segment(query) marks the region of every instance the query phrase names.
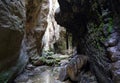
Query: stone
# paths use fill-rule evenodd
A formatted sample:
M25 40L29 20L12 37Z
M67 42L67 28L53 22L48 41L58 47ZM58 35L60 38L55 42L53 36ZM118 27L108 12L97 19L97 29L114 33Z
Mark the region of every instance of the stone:
M118 50L120 51L120 41L117 46L118 46Z
M64 81L68 79L67 66L66 64L64 67L61 67L59 78L60 81Z
M119 83L120 81L120 68L119 70L113 71L113 79L115 83Z
M115 83L119 83L120 82L120 78L118 77L120 77L120 58L119 58L120 56L118 56L118 58L116 59L119 59L119 60L116 60L114 63L113 62L111 66L112 78Z
M108 43L110 47L114 46L118 43L117 38L112 38L110 39L109 39Z
M111 57L110 58L112 61L113 62L120 60L120 52L116 51L118 52L113 53Z
M111 38L110 33L111 35L114 24L114 21L113 23L112 21L113 26L109 24L107 18L112 18L112 7L106 4L111 4L109 1L105 0L106 1L101 0L97 1L81 0L58 0L58 1L60 5L60 11L57 11L55 15L55 18L58 24L65 27L68 32L72 33L72 37L74 41L72 42L73 44L77 49L77 53L80 54L84 54L89 57L89 67L86 68L89 68L90 66L90 71L94 73L97 78L97 81L100 83L110 83L110 81L113 82L112 81L109 75L109 71L108 64L111 64L109 59L107 58L112 58L110 57L114 54L113 53L117 52L117 46L116 48L117 43L115 39L110 40L108 45L105 46L113 46L115 47L108 48L106 52L106 48L102 43L108 39L106 38ZM75 65L77 61L77 59L75 59L73 63L69 64L72 65L67 69L69 69L69 73L68 75L71 80L72 80L76 81L77 75L81 73L79 71L79 67L83 66L83 63L78 62L79 65ZM105 29L108 33L105 35L103 30L105 27L103 27L106 23L110 25L108 26L106 26L107 29ZM107 52L108 53L109 51L109 53L108 57L106 57ZM102 16L105 12L107 13L106 15ZM107 20L105 23L104 21L107 19ZM78 72L76 75L76 71L78 71ZM115 35L114 33L114 36L116 39ZM71 75L70 77L69 75L70 73ZM81 59L82 60L84 61L85 60ZM78 66L78 68L75 67ZM85 70L85 68L82 69ZM100 2L102 3L99 3Z
M48 24L47 21L47 16L49 12L49 1L47 0L26 0L26 10L27 8L26 15L27 15L26 22L26 41L28 54L30 57L30 61L31 61L37 64L38 63L37 61L42 54L42 50L44 46L43 42L42 44L42 39L45 32Z
M58 2L56 1L58 0L47 0L49 1L48 5L49 3L49 13L47 14L47 18L46 19L48 24L46 28L46 29L43 39L42 43L43 41L44 45L44 50L46 51L50 50L54 50L54 44L60 37L60 33L59 35L60 31L60 27L56 22L54 18L55 11L59 6Z
M28 79L28 75L20 75L18 79L18 76L15 80L15 82L19 82L17 83L22 82L27 82L29 78Z
M115 61L117 62L112 63L112 69L113 71L118 70L120 69L120 61Z
M72 58L69 62L70 63L68 63L65 65L61 66L60 74L59 77L60 81L64 81L68 79L69 78L73 81L79 81L79 73L82 68L87 62L88 58L84 55L76 55L76 56Z
M72 83L68 80L64 82L59 81L58 79L60 68L61 67L56 67L42 66L37 66L39 67L35 67L34 70L30 70L28 71L27 69L16 78L14 82L17 83ZM31 74L29 73L33 72L33 75L30 76L29 74Z
M36 67L31 64L28 64L26 67L26 69L31 70L35 68Z
M25 42L23 38L24 38L24 34L25 20L26 16L25 18L25 9L24 4L25 6L24 2L23 4L24 0L11 0L13 1L9 0L0 0L0 16L1 14L0 19L0 83L4 83L11 82L13 78L14 79L16 75L20 73L24 68L27 63L28 59L27 52L26 54Z
M112 61L113 62L120 60L120 53L117 46L113 47L109 47L107 48L108 54L108 56Z

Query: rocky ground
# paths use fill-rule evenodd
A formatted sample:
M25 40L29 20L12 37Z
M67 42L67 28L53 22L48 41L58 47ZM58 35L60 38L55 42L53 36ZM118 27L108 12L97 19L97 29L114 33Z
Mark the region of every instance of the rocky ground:
M69 62L70 56L66 55L56 54L52 56L57 59L59 58L61 60L57 63L59 64L55 64L52 66L43 65L41 66L33 66L33 65L29 63L21 74L18 76L17 77L14 81L16 83L74 83L76 82L72 82L69 80L63 82L59 81L59 78L60 70L62 66L63 65L64 65ZM96 80L96 79L92 74L92 73L88 71L89 72L84 73L79 82L77 83L97 83Z
M60 82L58 79L59 75L60 67L59 65L49 66L44 65L40 66L33 66L32 64L28 64L23 72L15 79L15 83L72 83L68 80L64 82ZM67 62L68 62L68 57L70 56L64 55L65 56L61 55L54 55L54 57L59 58L65 58L63 59L59 62L59 64L63 64Z

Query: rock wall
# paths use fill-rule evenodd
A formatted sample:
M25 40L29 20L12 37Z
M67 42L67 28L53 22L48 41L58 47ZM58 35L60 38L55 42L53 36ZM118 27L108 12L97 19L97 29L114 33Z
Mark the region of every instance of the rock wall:
M25 44L24 43L23 36L24 38L25 19L25 8L24 4L25 5L22 1L24 1L25 0L20 1L22 0L16 0L18 1L14 0L10 1L11 0L0 0L0 83L6 83L10 81L15 77L17 73L21 72L25 66L28 60L28 58L26 52L26 48L24 48ZM25 49L22 49L23 48Z
M120 45L120 40L119 42L120 36L120 23L119 25L120 19L120 10L119 12L120 6L117 4L120 4L120 0L116 1L111 0L113 1L111 1L112 7L113 21L113 27L112 25L113 29L112 34L111 32L109 38L107 42L107 46L108 56L112 62L111 65L111 69L112 79L114 82L115 83L119 83L120 81L120 72L119 74L120 70L120 62L119 64L120 60L120 49L119 51Z
M45 34L43 38L43 42L44 46L43 52L44 54L44 51L55 51L53 52L58 53L65 54L69 52L70 54L71 52L70 50L72 49L72 45L70 44L72 44L71 39L72 38L70 34L69 37L67 33L66 34L66 30L65 28L58 25L55 20L54 15L55 17L55 12L59 7L58 1L56 0L49 0L49 12L47 18L47 22L48 24L46 29ZM68 48L67 47L67 41L66 41L67 39L69 43Z
M47 21L47 16L49 12L48 2L49 4L48 0L27 0L26 7L27 11L26 13L27 17L26 21L27 19L26 24L26 33L25 37L26 37L27 50L28 54L30 57L30 61L35 64L41 55L42 49L43 48L42 39L48 24Z
M118 9L120 8L118 5L120 1L116 1L110 0L112 1L105 0L99 1L101 0L95 1L97 0L63 0L58 0L58 1L60 5L60 10L59 12L57 11L55 16L56 20L60 25L65 27L68 31L68 32L72 33L74 45L75 46L77 47L77 54L84 54L84 55L89 57L88 63L89 67L87 67L96 77L98 82L101 83L119 83L119 60L116 60L116 62L111 61L116 58L114 57L118 57L119 53L118 49L119 47L119 42L116 40L119 40L119 35L118 37L119 31L119 13ZM111 45L107 47L104 43L105 41L109 40L110 38L110 43ZM80 70L78 69L77 68L75 72L79 72ZM109 59L108 57L108 53L110 54ZM111 73L111 66L112 68L112 76ZM75 81L77 80L73 79L71 80ZM71 78L71 76L68 77ZM78 82L80 80L79 78ZM106 51L108 50L109 52Z
M59 6L58 2L56 1L58 0L49 0L49 4L48 2L49 6L49 11L46 21L47 19L48 26L47 24L47 28L43 39L44 46L44 50L47 50L54 49L53 43L54 44L59 38L60 28L59 30L60 27L56 22L54 18L54 15L56 10Z
M1 8L0 15L1 13L0 22L0 63L0 82L7 82L16 76L16 74L20 72L25 66L28 60L28 56L26 55L29 55L29 60L34 64L36 64L41 54L43 47L48 48L52 48L56 40L58 40L59 36L59 27L55 21L54 16L55 11L58 5L57 1L55 0L25 0L20 0L16 1L14 0L12 1L7 0L3 1L0 1L0 10ZM44 40L43 37L44 33L45 33ZM42 40L42 38L43 39L43 43ZM7 64L10 63L9 65Z

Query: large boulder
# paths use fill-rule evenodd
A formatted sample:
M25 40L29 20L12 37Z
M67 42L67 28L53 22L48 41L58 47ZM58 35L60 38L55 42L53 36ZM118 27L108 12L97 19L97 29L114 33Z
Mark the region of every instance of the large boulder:
M22 44L22 40L24 35L25 12L25 8L24 5L21 0L11 0L13 1L9 0L0 0L0 83L1 83L5 82L4 83L8 82L15 77L18 72L22 71L22 70L27 62L27 57L25 52L25 48L23 49L22 49L24 45L24 40Z

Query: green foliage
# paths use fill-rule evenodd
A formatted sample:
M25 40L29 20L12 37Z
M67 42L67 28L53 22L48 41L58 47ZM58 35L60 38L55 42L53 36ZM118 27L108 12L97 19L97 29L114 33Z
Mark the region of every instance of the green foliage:
M62 59L54 57L54 52L53 52L49 50L45 51L43 51L43 55L39 58L40 59L35 62L39 62L43 65L49 65L47 66L57 65L60 61ZM34 63L33 62L33 64L34 64Z
M50 56L54 55L54 52L50 50L43 50L42 56Z
M109 36L105 37L103 33L104 33L103 30L105 24L101 21L101 24L99 26L94 23L90 22L92 23L89 23L88 28L88 34L89 32L87 39L88 37L87 42L89 42L93 48L94 45L94 49L98 49L99 51L97 52L104 53L104 49L102 45L99 43L102 42L102 43L106 41L107 38L108 40ZM113 28L113 20L114 19L110 18L108 23L107 32L107 33L111 33L111 32Z
M107 39L102 35L104 23L102 21L101 24L99 26L93 23L89 23L88 27L88 31L89 35L88 33L88 39L86 40L90 40L88 42L92 45L90 46L94 46L94 48L99 50L100 52L104 51L101 49L103 49L100 44L100 42L103 42Z
M50 65L50 66L58 63L57 62L54 58L51 58L50 60L50 58L42 56L43 57L39 57L41 58L39 59L42 63L46 65Z
M98 6L97 2L94 2L94 4L92 4L92 10L96 10Z

